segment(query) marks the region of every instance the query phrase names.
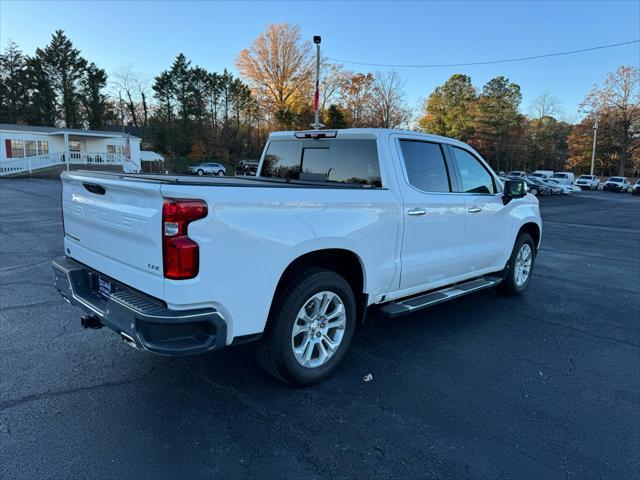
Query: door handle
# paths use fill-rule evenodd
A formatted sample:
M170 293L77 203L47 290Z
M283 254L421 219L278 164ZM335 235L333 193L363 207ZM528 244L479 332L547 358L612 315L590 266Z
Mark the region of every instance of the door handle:
M415 216L424 215L427 213L426 210L427 209L419 208L414 208L407 211L408 215Z
M477 213L481 212L482 208L475 206L471 207L468 210L469 213Z

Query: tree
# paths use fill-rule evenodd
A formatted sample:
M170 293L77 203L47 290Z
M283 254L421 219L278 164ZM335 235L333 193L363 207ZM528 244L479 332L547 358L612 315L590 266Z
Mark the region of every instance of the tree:
M533 166L537 168L545 169L549 166L549 162L557 143L554 141L558 123L554 116L560 114L560 101L549 93L545 91L533 100L529 107L531 121L527 130L529 147L529 153Z
M88 125L90 129L102 129L107 111L107 105L106 96L101 91L106 86L107 76L104 70L100 69L92 62L86 69L85 77L81 81L81 101L84 108Z
M27 82L29 86L30 94L30 99L26 114L26 121L31 125L53 126L57 124L57 116L56 93L41 59L34 57L27 60Z
M407 123L409 121L411 114L405 103L404 97L405 95L404 90L405 82L394 69L383 73L377 73L374 77L374 81L372 85L370 101L371 121L371 127L388 128L396 128Z
M10 41L5 50L0 56L0 119L5 122L12 123L16 123L23 119L23 115L28 105L28 91L29 87L28 76L27 60L15 42Z
M206 157L206 149L204 144L202 140L198 140L192 145L191 150L188 156L189 159L193 161L203 161Z
M125 123L129 124L134 126L137 136L141 138L143 142L146 140L147 129L149 122L149 107L148 103L149 91L149 86L148 81L141 73L137 72L133 69L133 65L129 64L123 66L112 75L114 79L113 84L114 97L122 98L126 108Z
M84 76L87 62L65 34L63 30L56 30L49 44L44 49L36 48L36 57L40 59L43 67L51 82L56 96L57 103L64 125L69 128L80 128L82 121L80 113L80 100L79 96L80 82Z
M619 159L618 175L625 174L628 159L640 148L640 71L637 67L621 66L616 71L608 75L602 87L594 87L586 97L581 106L582 109L600 115L610 120L606 123L602 123L603 130L610 129L611 136L615 143Z
M368 124L370 116L369 110L374 79L373 75L370 73L365 74L348 72L340 85L338 97L341 105L345 109L347 123L356 128L364 127Z
M523 116L517 112L522 98L520 87L503 76L500 76L492 79L484 85L477 104L477 117L474 136L470 139L470 143L475 147L486 157L492 160L499 171L503 158L506 166L509 160L506 156L510 133L517 131L516 127L522 122Z
M264 104L270 117L278 123L280 128L295 127L300 115L310 103L312 87L313 60L310 43L301 41L299 27L286 23L268 25L266 31L258 36L249 49L242 50L236 59L236 66L241 75L248 83L255 97Z
M341 129L349 127L346 120L346 116L342 108L337 105L333 104L326 110L326 118L325 122L327 128L336 129Z
M469 76L454 73L442 86L437 87L429 97L425 105L423 115L418 121L419 127L425 131L436 134L455 138L466 142L472 135L474 131L475 115L476 91L472 84Z

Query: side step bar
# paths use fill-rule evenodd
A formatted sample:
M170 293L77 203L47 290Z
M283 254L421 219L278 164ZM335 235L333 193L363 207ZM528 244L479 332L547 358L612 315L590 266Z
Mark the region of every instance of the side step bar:
M450 286L413 297L407 299L391 302L381 307L382 314L389 317L394 317L414 312L421 309L472 293L487 288L497 285L502 282L503 278L496 276L486 276Z

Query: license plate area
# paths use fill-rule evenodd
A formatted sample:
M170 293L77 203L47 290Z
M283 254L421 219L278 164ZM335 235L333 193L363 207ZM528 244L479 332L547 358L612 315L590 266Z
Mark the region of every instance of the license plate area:
M102 276L98 276L97 281L97 285L96 292L100 297L108 300L112 292L112 284L110 280Z

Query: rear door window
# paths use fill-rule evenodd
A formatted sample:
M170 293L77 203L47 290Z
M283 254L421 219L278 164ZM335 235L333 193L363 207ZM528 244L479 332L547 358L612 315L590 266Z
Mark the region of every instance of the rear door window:
M296 140L271 142L267 150L261 171L261 176L268 177L296 179L301 181L344 183L375 187L382 187L376 141L361 139L336 139L334 140Z
M451 192L451 186L449 177L442 148L440 144L424 141L404 140L400 140L400 145L409 182L413 186L418 189L425 192Z

